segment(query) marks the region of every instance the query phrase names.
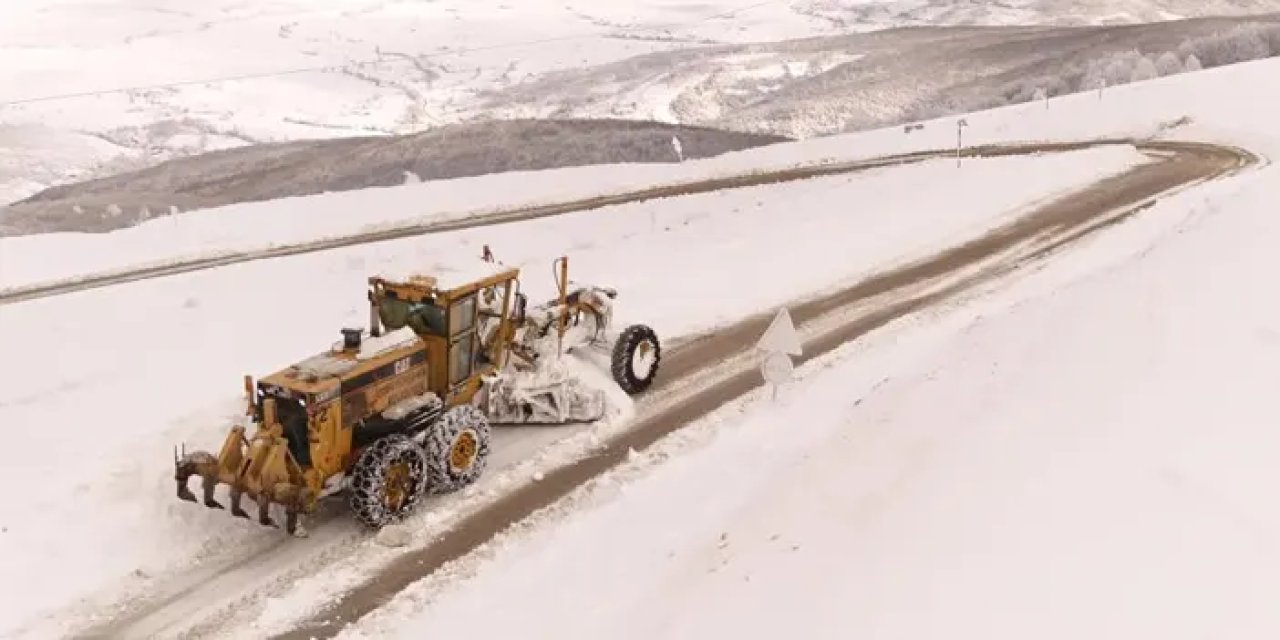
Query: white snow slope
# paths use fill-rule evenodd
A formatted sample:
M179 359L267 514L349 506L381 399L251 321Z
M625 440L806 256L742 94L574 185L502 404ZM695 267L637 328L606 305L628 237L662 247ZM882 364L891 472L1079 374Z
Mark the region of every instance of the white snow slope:
M1280 373L1280 306L1269 292L1270 275L1280 269L1279 170L1269 163L1261 169L1184 192L979 296L900 322L805 367L776 404L765 393L731 405L525 528L405 592L343 637L622 638L813 638L1273 638L1280 633L1280 562L1273 551L1280 522L1275 389ZM1126 86L1107 92L975 114L967 120L984 140L1074 138L1150 131L1185 116L1192 122L1171 136L1238 144L1273 158L1280 150L1280 126L1272 118L1280 63L1268 61Z

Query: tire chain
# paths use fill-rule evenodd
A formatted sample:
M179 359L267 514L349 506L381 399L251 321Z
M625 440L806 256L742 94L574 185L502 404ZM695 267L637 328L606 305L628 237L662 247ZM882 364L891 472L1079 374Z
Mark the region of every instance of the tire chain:
M462 404L450 409L426 431L423 446L426 452L428 484L429 491L436 494L455 491L475 482L485 470L490 449L491 428L487 418L481 410L471 404ZM456 472L450 467L450 453L455 442L460 435L469 430L476 439L476 452L473 464L466 471Z
M371 528L378 528L401 519L411 512L421 496L425 494L427 485L426 454L415 442L400 434L393 434L379 439L362 450L355 464L350 484L350 506L357 519ZM392 464L401 461L409 462L411 488L401 509L395 513L390 512L382 500L387 468Z

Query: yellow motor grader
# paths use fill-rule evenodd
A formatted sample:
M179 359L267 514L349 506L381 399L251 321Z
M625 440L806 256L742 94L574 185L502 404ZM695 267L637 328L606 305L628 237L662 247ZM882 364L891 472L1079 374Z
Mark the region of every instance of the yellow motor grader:
M611 348L611 377L629 394L641 393L652 384L661 357L659 339L648 325L632 325L610 340L614 290L592 286L569 289L567 256L554 261L559 298L531 310L520 288L519 271L484 260L462 273L413 275L403 278L369 277L370 328L342 330L343 340L327 350L256 381L245 375L246 421L255 428L232 426L218 453L174 451L178 498L196 502L187 482L192 475L201 476L204 506L223 509L213 494L219 484L228 485L233 516L248 518L239 503L246 494L257 503L259 523L276 527L268 512L272 503L284 506L289 534L306 536L298 516L313 513L321 497L343 490L357 519L374 529L405 518L423 495L454 491L475 482L485 469L490 447L490 424L591 422L604 416L605 391L591 388L556 364L564 351L590 346Z

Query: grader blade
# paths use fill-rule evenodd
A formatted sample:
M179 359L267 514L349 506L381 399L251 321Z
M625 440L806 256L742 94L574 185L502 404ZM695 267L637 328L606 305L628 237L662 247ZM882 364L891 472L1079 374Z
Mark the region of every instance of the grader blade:
M529 373L516 373L499 376L490 383L484 408L491 422L499 424L548 424L587 423L602 419L606 412L605 391L591 388L575 378L563 377L548 379Z

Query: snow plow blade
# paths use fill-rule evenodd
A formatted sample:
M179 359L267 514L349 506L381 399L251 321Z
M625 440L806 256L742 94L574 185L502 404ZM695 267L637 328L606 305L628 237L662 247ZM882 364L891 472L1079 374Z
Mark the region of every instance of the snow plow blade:
M517 372L499 374L485 380L486 388L483 407L491 422L497 424L548 424L589 423L603 418L606 411L605 391L588 387L578 379L563 373L549 374L545 372Z

